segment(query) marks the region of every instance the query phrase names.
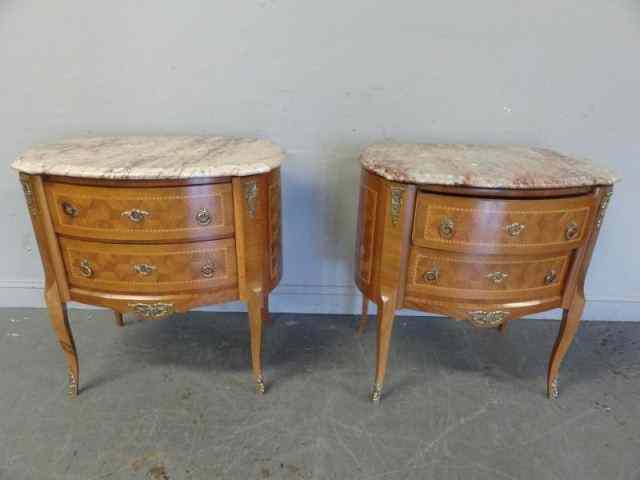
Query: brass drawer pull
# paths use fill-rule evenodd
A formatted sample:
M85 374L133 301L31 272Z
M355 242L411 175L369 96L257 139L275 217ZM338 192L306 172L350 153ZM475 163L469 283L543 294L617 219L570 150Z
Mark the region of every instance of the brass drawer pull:
M147 264L137 264L133 266L134 271L143 276L147 276L154 272L157 268L153 265Z
M579 228L578 224L574 221L572 221L566 226L565 236L567 240L574 240L577 236L579 232Z
M547 285L554 283L557 277L555 270L551 270L545 275L544 280L544 284Z
M505 280L507 278L508 278L509 274L503 272L497 271L498 272L493 272L489 273L486 277L493 282L493 283L498 284Z
M211 215L208 209L204 208L201 208L197 213L195 218L198 224L204 226L211 224L212 220Z
M88 278L89 278L93 277L94 273L94 271L90 264L89 260L85 259L81 261L80 266L80 273L83 277Z
M216 272L216 268L215 263L211 262L206 264L201 267L201 272L202 276L206 278L210 278L213 277Z
M452 219L448 217L444 217L440 223L439 230L440 236L446 239L449 239L453 237L455 232L455 225Z
M146 216L150 215L150 213L146 211L134 208L134 209L122 212L120 216L126 217L130 220L135 223L139 223L143 221Z
M525 224L517 223L518 222L507 225L505 228L507 232L510 236L515 237L519 236L525 228Z
M439 278L439 270L437 266L433 266L432 270L428 271L424 273L423 278L426 282L437 282Z
M495 311L485 311L479 310L468 312L467 320L473 325L482 328L493 328L501 325L508 316L508 312L499 310Z
M62 203L62 208L64 213L70 217L75 217L78 215L79 211L75 206L70 203L66 201Z

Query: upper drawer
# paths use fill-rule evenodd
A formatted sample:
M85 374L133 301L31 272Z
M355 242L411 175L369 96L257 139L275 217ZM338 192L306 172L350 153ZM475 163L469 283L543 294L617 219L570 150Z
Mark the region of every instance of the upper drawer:
M190 242L146 245L105 243L72 239L62 237L60 243L68 279L71 286L104 292L118 292L144 294L177 293L185 291L233 288L237 287L237 267L235 251L235 240L231 238L202 242Z
M413 232L413 242L418 246L463 252L517 254L567 250L575 248L583 242L589 229L590 213L593 206L593 197L589 195L562 198L527 200L495 199L484 199L425 193L420 193L417 200Z
M174 187L101 187L47 182L45 186L56 232L79 237L106 240L154 241L193 240L214 238L232 234L234 229L232 190L230 183Z

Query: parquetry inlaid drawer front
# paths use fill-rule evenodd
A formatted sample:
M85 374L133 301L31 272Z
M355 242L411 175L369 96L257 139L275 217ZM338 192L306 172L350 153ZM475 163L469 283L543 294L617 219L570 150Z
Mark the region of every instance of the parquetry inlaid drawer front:
M485 300L503 300L514 301L518 299L547 298L560 294L569 265L571 253L561 253L549 255L531 255L522 257L506 256L475 256L414 247L410 253L407 286L407 295L431 296Z
M60 233L85 238L131 241L159 241L209 239L233 234L234 229L232 191L231 184L225 183L206 185L160 188L99 187L58 183L47 183L46 188L55 228Z
M72 287L79 287L107 292L166 293L178 291L237 287L237 269L234 239L223 239L215 241L159 245L110 244L61 238L60 242L69 283Z
M470 198L439 194L421 193L417 197L413 234L413 243L420 246L463 252L517 254L535 252L561 251L576 248L585 240L585 234L589 229L593 199L589 195L556 199L516 200Z

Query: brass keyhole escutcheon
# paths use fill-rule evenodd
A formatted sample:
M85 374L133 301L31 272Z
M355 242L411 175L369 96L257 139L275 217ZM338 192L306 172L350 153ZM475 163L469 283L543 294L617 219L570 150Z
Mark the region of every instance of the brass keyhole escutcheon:
M137 264L133 266L133 268L135 272L142 276L147 276L154 272L157 268L153 265L147 264Z
M579 232L579 228L578 224L574 221L572 221L566 226L565 236L567 240L574 240L577 236Z
M143 221L147 215L151 214L147 211L134 208L134 209L127 211L122 212L121 215L122 216L129 218L129 220L135 223L139 223Z
M493 282L493 283L498 284L504 281L509 276L507 273L498 271L496 272L492 272L488 274L487 273L487 278Z
M196 216L196 220L199 225L205 226L211 224L212 220L211 215L208 209L206 208L202 208L197 212Z
M81 261L80 266L80 275L86 278L90 278L94 276L94 271L89 261L90 260L85 259Z
M62 208L64 213L69 216L71 217L75 217L77 216L79 212L77 208L73 205L70 203L66 201L62 203Z
M455 232L455 225L452 219L448 217L444 217L440 223L439 230L440 236L446 239L449 239L453 237Z
M554 283L557 277L555 270L551 270L545 275L544 280L544 284L547 285Z
M213 277L216 272L216 268L214 263L210 262L202 266L201 271L202 276L206 278L210 278Z
M518 222L507 225L505 228L508 234L513 237L519 236L524 230L526 225L520 223L516 223Z
M434 266L431 270L424 273L423 278L426 282L434 282L438 281L439 277L439 271L438 267Z

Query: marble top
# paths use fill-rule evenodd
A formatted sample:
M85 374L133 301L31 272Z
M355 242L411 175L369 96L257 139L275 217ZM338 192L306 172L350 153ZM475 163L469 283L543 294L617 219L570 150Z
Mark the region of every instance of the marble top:
M446 144L375 144L370 146L361 154L360 161L364 168L393 181L423 184L432 184L486 188L530 189L543 188L562 188L598 185L610 185L620 179L608 169L597 166L586 160L569 157L548 149L517 146Z
M108 179L179 179L204 177L243 176L264 173L278 167L284 158L282 149L268 140L214 136L116 136L110 137L94 137L71 139L30 148L12 164L12 168L25 173Z

